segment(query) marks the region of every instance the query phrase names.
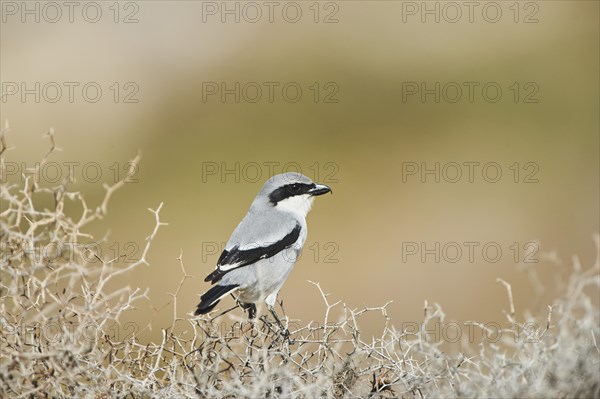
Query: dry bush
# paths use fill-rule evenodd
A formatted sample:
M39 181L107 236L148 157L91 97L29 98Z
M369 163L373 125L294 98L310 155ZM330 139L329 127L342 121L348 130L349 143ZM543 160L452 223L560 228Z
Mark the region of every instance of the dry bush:
M396 330L387 316L386 305L379 308L351 309L339 302L331 303L317 283L314 289L324 299L324 320L303 325L284 316L287 332L265 317L251 323L240 319L221 324L207 318L173 318L172 326L162 326L161 342L142 342L135 336L118 339L109 333L123 313L148 296L144 289L125 287L109 292L107 283L147 263L147 253L159 230L161 205L150 212L156 222L146 241L140 261L126 266L117 265L114 259L91 263L80 242L90 239L85 227L106 214L110 197L124 182L106 187L106 196L98 207L89 207L81 193L70 191L66 182L55 187L40 187L28 178L22 184L3 181L0 187L1 258L0 285L1 326L0 397L225 397L309 397L392 397L421 398L456 397L600 397L599 309L593 297L598 296L600 261L585 269L575 259L571 278L546 314L518 321L508 283L498 280L507 288L509 308L499 342L464 342L463 351L453 356L443 351L444 341L427 339L432 324L446 319L439 305L425 307L425 314L417 329ZM366 315L380 317L382 334L375 338L360 335ZM40 209L33 198L43 192L54 198L51 209ZM35 248L66 245L73 249L68 254L40 253ZM175 316L178 292L189 276L180 255L181 282L172 296ZM83 212L77 216L64 213L67 202L79 203ZM0 136L0 157L6 156L5 129ZM52 147L41 163L47 160L55 147L51 133ZM488 325L473 323L474 328L490 329Z

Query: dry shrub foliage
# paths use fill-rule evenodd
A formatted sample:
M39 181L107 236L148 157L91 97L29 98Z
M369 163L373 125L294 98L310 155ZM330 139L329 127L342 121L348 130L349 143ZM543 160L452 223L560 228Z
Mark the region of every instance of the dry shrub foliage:
M119 338L111 334L121 314L147 298L147 290L125 286L112 292L106 289L109 282L147 264L147 254L162 224L160 217L161 205L149 212L155 223L147 238L139 261L125 266L107 258L92 263L80 243L89 239L85 227L106 214L109 198L124 182L106 187L105 199L96 207L89 207L81 193L70 191L67 182L51 187L38 186L29 176L16 183L3 182L0 187L1 259L1 326L0 397L209 397L308 397L390 397L421 398L454 397L599 397L599 309L594 297L598 295L600 262L584 269L575 258L570 278L546 314L524 320L517 319L509 283L499 280L507 288L508 306L500 341L464 342L457 355L443 352L443 340L430 339L431 324L445 321L440 306L425 306L424 319L418 324L420 331L396 329L386 315L386 305L378 308L350 309L340 302L332 303L317 283L313 291L324 298L324 317L319 323L302 324L284 317L287 333L265 316L254 323L230 318L233 313L214 320L206 318L177 317L177 295L188 276L180 255L181 282L172 295L173 325L161 327L161 342L141 342L135 335ZM366 314L372 324L374 314L381 321L381 336L363 337L361 330ZM55 201L50 209L35 207L37 193L48 193ZM35 250L52 244L62 247L70 243L68 256ZM80 203L82 213L68 216L63 211L67 202ZM0 162L6 155L5 129L0 135ZM47 161L55 147L51 131L52 146L39 165ZM489 329L488 324L472 323L477 328Z

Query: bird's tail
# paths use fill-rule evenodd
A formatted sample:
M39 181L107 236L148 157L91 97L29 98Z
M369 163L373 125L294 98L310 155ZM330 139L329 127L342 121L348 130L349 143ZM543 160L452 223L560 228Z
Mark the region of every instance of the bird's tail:
M237 285L216 285L210 289L205 293L201 297L201 301L198 305L194 315L206 314L212 310L224 296L235 291L239 286Z

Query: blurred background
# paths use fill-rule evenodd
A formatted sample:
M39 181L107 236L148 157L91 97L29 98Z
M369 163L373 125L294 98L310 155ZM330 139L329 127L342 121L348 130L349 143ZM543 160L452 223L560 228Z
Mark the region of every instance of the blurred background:
M127 163L140 151L143 157L133 179L113 196L107 217L89 231L99 239L108 233L102 256L126 255L126 260L137 259L155 221L147 209L165 202L160 216L165 223L150 250L149 264L114 284L149 288L149 300L125 316L143 326L154 317L154 331L145 331L141 339L156 339L174 317L170 294L176 291L182 276L177 258L182 250L186 271L195 277L186 281L179 294L177 316L187 318L208 286L202 280L215 266L221 247L244 215L263 182L272 174L296 170L332 187L335 194L318 198L308 218L309 234L304 253L280 294L288 316L302 321L321 320L324 307L316 289L306 280L319 281L323 290L352 307L378 306L393 299L388 311L395 324L421 321L424 302L439 303L453 320L505 321L502 310L508 308L505 289L495 281L498 276L512 284L517 310L545 313L555 280L570 273L571 257L576 253L587 266L596 258L592 235L599 231L599 2L582 1L484 2L465 3L380 1L292 2L203 2L199 1L77 2L71 9L59 3L2 1L0 78L2 82L1 120L11 122L6 141L16 148L4 154L14 181L46 153L50 140L41 136L52 127L61 151L50 155L58 167L41 176L41 186L50 186L57 169L65 178L69 163L76 163L73 189L83 191L90 205L97 205L103 197L102 183L112 184L126 175ZM545 291L537 292L522 269L536 269ZM548 261L547 251L554 251L564 264ZM367 333L377 333L381 323L364 326ZM228 298L221 308L233 305Z

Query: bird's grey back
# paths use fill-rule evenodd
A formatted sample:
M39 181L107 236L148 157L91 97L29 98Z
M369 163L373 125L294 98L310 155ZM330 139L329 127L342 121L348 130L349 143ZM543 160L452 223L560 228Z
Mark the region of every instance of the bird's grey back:
M265 246L276 242L289 233L299 224L303 229L307 228L305 220L301 220L294 215L290 213L268 211L260 208L251 208L233 232L226 246L228 250L237 245L241 247L246 246Z

